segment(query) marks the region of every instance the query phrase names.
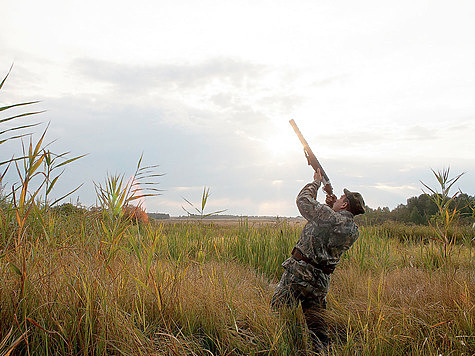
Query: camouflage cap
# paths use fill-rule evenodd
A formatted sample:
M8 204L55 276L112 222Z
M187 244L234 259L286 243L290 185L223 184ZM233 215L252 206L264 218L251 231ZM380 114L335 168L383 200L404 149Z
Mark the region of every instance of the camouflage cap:
M363 198L361 194L357 192L350 192L349 190L345 189L344 188L344 193L347 198L349 202L350 207L350 211L355 215L363 214L365 213L365 209L364 208L365 204Z

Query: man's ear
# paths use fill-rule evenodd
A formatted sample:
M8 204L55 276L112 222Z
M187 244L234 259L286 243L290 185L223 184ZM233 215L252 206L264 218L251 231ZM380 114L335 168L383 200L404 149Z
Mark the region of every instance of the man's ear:
M348 210L349 208L349 202L346 200L345 200L342 205L342 209Z

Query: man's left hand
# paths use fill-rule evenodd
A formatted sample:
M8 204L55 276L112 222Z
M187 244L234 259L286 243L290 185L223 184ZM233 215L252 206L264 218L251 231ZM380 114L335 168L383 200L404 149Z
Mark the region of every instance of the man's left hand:
M316 169L318 170L314 173L314 180L319 182L320 183L321 183L323 179L320 169Z

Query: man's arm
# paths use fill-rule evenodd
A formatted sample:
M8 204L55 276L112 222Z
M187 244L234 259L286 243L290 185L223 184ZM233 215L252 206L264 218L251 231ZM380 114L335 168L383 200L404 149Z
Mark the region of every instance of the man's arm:
M299 211L303 217L309 221L319 218L323 219L330 218L333 212L333 210L327 206L319 203L316 199L318 189L320 186L322 181L322 177L319 169L314 175L314 181L306 185L300 192L297 197L296 201Z
M313 220L316 215L315 212L316 209L319 204L316 200L317 191L321 184L321 183L317 181L313 181L313 182L306 185L304 187L300 192L297 197L296 202L298 209L301 215L307 220Z

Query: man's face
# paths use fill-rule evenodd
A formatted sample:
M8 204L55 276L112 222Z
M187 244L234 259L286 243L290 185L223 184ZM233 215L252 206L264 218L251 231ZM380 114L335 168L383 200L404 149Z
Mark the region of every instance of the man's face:
M343 194L339 199L337 199L333 205L333 210L336 211L340 211L346 209L348 206L348 201L346 197L347 196Z

